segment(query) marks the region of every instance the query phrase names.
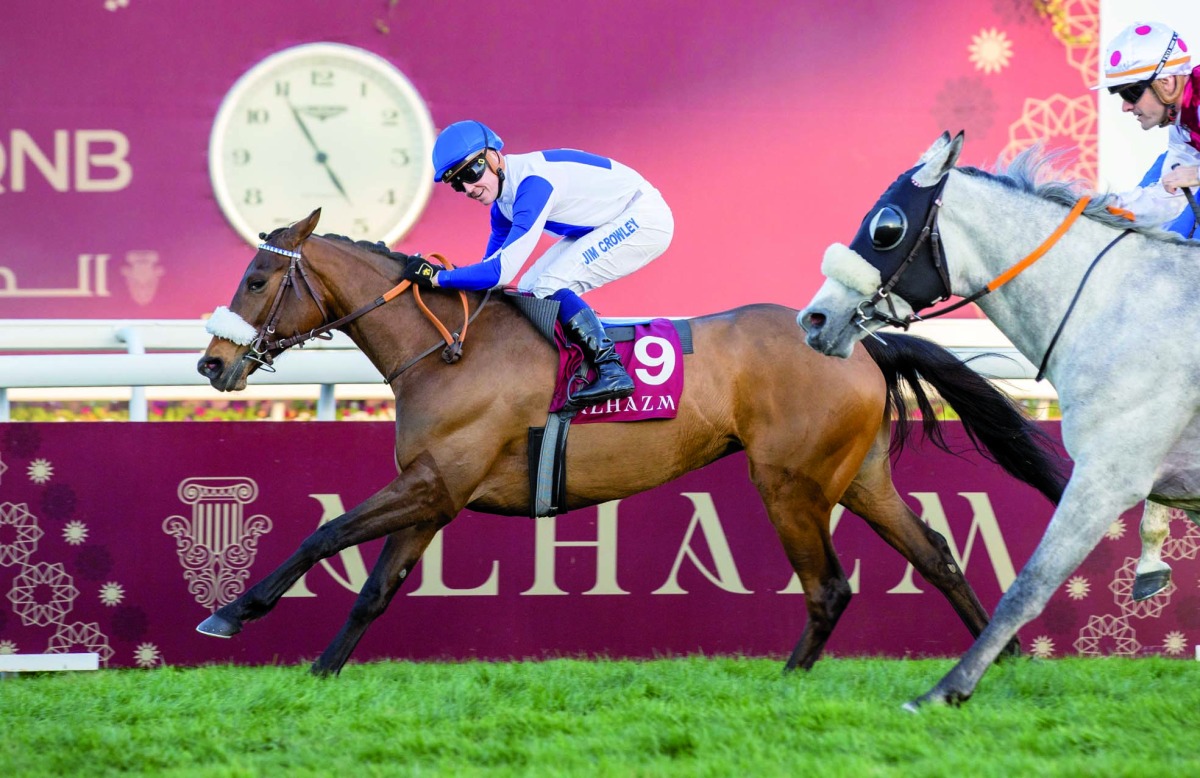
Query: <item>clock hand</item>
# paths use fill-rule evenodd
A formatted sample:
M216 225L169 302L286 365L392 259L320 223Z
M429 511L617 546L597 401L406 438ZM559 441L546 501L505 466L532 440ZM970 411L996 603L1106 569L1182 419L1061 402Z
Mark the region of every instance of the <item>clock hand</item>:
M352 206L352 202L340 181L329 165L327 156L318 146L303 120L298 110L288 101L288 106L306 138L316 153L315 159L325 170L336 188Z
M349 204L354 205L353 204L338 178L329 166L323 153L318 155L318 160L324 167L333 184L346 200Z

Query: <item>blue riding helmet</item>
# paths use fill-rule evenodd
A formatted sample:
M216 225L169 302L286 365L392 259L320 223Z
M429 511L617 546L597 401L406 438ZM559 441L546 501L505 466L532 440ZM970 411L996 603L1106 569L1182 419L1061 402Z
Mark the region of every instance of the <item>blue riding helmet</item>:
M440 182L444 174L469 157L487 148L499 151L503 146L503 141L498 135L485 125L475 120L466 120L453 123L441 131L436 140L432 152L432 161L435 169L434 182Z

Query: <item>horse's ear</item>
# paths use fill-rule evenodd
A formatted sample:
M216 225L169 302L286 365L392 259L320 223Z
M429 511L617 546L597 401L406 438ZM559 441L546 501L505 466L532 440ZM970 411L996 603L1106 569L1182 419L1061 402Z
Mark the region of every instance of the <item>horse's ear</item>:
M943 132L942 136L926 151L919 161L920 167L913 176L913 182L919 186L926 187L934 185L953 168L961 152L964 141L964 133L961 131L952 139L948 132Z
M298 245L308 238L318 224L321 212L321 208L317 208L305 219L293 225L292 230L294 243Z
M929 161L932 157L943 149L951 141L951 137L948 131L944 131L925 152L921 156L917 161L917 165L922 165Z

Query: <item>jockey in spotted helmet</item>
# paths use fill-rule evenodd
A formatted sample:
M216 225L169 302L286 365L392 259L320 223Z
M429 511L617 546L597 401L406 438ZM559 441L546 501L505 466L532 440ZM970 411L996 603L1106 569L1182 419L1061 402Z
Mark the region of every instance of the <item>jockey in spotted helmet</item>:
M1104 77L1099 86L1120 97L1123 111L1132 114L1144 130L1168 128L1168 150L1161 160L1160 173L1133 191L1116 194L1114 205L1132 212L1136 220L1169 227L1189 206L1180 187L1200 187L1200 67L1194 67L1187 43L1175 30L1159 22L1135 22L1121 31L1109 44L1103 61Z
M596 369L596 379L569 395L569 402L577 408L629 397L635 389L598 317L579 295L640 269L665 251L673 236L674 218L658 190L636 171L611 158L573 149L554 149L521 154L502 154L503 140L482 122L468 120L452 123L438 134L432 153L435 181L448 184L452 189L489 208L491 233L481 262L454 269L440 268L417 256L411 259L404 276L418 284L464 290L482 290L510 284L533 255L544 232L558 239L532 263L517 283L518 290L558 301L558 314L565 336L576 344Z

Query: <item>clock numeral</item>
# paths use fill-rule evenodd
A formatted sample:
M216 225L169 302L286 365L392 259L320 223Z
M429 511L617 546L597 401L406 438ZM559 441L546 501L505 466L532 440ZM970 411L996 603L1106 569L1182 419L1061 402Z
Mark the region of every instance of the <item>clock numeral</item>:
M354 230L357 234L364 235L368 235L370 231L370 228L366 220L361 218L355 218L353 224Z
M389 188L378 200L378 202L389 205L393 205L397 203L395 190Z
M261 205L263 202L263 198L262 191L257 188L250 188L245 190L243 197L243 203L247 205Z
M368 97L369 88L369 82L363 80L360 84L360 97Z
M246 124L264 124L268 122L270 118L269 111L264 108L252 108L246 110Z
M387 109L382 111L382 125L386 127L390 127L398 125L400 120L400 112L395 109Z
M393 165L400 167L408 166L412 161L411 157L407 149L400 148L396 148L391 151L390 159Z
M249 150L242 148L231 150L232 162L237 166L244 166L250 162L251 156Z
M311 82L314 87L333 87L334 75L333 70L313 70L311 73Z
M286 97L290 95L290 82L286 81L275 81L275 96Z

